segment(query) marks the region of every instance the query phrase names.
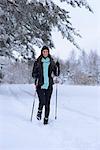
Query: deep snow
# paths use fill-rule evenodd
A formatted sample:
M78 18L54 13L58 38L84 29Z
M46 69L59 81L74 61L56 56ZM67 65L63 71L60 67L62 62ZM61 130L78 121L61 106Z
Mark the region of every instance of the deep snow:
M100 87L94 86L95 87L89 86L76 86L58 85L58 116L57 120L54 119L55 113L55 85L54 88L53 93L51 101L51 111L50 115L49 124L45 126L43 124L43 117L41 121L36 120L36 116L38 105L38 98L36 95L35 103L35 107L33 117L33 121L31 124L30 120L32 105L34 97L34 85L30 85L24 84L26 85L1 85L0 88L0 150L100 150Z

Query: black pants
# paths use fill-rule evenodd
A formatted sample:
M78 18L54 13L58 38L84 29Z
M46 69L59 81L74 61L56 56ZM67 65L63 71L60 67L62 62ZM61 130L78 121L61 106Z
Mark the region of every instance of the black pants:
M53 89L52 85L51 87L50 87L47 89L42 89L39 87L37 87L37 92L39 100L39 103L38 110L42 112L43 106L45 106L45 118L48 118L49 117L50 109L50 101Z

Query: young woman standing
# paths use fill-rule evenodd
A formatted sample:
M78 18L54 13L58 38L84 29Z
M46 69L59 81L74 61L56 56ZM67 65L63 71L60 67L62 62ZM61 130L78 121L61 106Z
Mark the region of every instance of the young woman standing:
M44 122L43 122L45 125L48 124L49 115L50 111L50 101L53 89L53 73L55 76L59 76L60 72L60 66L58 61L55 63L53 59L50 54L49 49L47 46L43 46L43 48L41 50L41 54L37 59L34 64L32 73L32 77L35 79L36 91L39 99L39 103L37 117L38 120L41 120L42 110L43 110L43 106L45 106L45 111Z

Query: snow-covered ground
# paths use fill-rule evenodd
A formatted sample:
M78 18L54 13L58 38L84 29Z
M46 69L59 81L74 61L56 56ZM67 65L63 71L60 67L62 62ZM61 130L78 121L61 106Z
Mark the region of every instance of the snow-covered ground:
M96 87L88 86L76 86L58 85L58 116L57 120L54 119L55 113L55 85L51 101L51 111L50 115L49 124L45 126L43 124L43 117L41 121L36 120L36 116L38 105L38 98L36 95L35 103L35 107L33 117L33 122L30 122L30 118L31 114L32 104L34 97L34 85L1 85L0 88L0 150L100 150L100 87L94 86Z

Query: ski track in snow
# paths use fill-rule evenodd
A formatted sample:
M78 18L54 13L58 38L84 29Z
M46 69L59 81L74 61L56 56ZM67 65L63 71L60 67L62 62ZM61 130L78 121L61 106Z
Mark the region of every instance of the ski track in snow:
M41 121L36 120L36 116L38 105L38 99L37 94L35 100L35 105L33 117L33 121L31 123L30 120L31 112L32 108L32 104L34 99L35 90L34 85L15 85L1 85L0 88L0 150L100 150L100 99L99 101L100 93L100 87L94 86L95 87L89 86L76 86L58 85L58 107L57 120L54 119L55 111L55 84L51 101L51 109L49 123L46 127L43 124L43 115ZM44 116L44 109L43 114Z

